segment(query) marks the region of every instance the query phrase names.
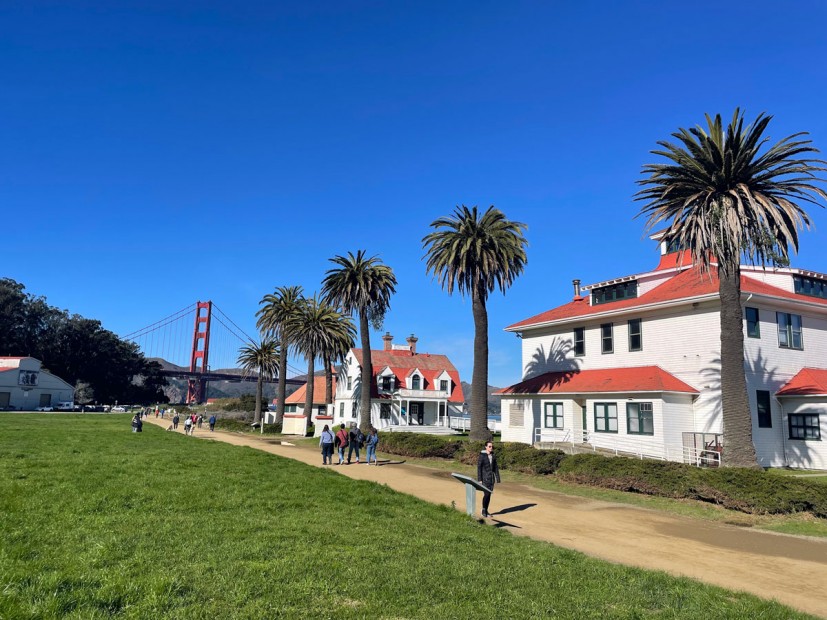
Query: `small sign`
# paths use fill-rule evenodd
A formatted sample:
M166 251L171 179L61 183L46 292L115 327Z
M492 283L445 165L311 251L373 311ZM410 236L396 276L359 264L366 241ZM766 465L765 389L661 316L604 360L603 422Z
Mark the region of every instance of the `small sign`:
M491 489L488 488L478 481L468 476L456 473L451 473L452 477L465 484L471 485L473 487L477 490L484 492L491 493Z

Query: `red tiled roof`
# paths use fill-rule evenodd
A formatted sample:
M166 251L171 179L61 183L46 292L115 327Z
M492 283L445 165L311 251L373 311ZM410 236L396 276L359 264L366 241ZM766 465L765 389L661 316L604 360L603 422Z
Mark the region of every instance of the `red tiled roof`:
M412 355L408 350L371 350L371 361L373 368L373 379L371 383L371 398L379 398L376 382L376 376L388 366L396 377L396 386L405 386L407 378L411 371L418 369L423 376L424 382L422 389L429 390L437 390L436 377L444 371L448 372L452 385L452 390L447 402L464 403L459 373L447 356L439 354L419 353ZM362 356L362 348L352 348L357 363L361 364Z
M604 304L590 305L588 297L583 297L508 326L508 330L562 320L588 316L611 311L634 308L661 303L718 294L717 270L713 268L709 274L702 274L698 268L691 268L683 271L639 297ZM775 287L745 275L741 275L741 289L743 293L750 293L827 305L827 300L798 294Z
M325 376L314 376L313 405L320 405L325 404ZM296 404L305 405L307 382L294 392L285 398L285 404ZM335 395L336 385L336 379L334 374L333 381L333 392Z
M672 252L661 256L659 263L655 270L656 271L677 268L686 268L692 266L692 260L690 250L680 250L682 251Z
M812 368L804 367L777 392L776 396L795 396L818 395L827 395L827 369Z
M619 368L549 372L495 392L500 395L519 394L545 394L654 392L681 392L697 394L698 391L668 372L657 366L644 366L642 367Z

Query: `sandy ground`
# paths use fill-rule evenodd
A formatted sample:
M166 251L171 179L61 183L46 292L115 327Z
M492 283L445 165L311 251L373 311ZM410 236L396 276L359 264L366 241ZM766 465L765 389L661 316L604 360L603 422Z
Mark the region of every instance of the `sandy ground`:
M812 614L827 617L827 540L771 533L704 521L657 511L566 495L514 483L503 483L496 486L491 505L494 515L488 522L518 535L528 536L613 562L690 577L730 589L746 591ZM465 510L465 489L448 472L392 461L378 467L364 465L326 466L350 478L375 481L430 502L449 505L454 501L458 510ZM195 431L194 437L247 446L322 467L320 451L314 448L282 445L276 440L225 432L210 433L205 422L203 429ZM167 428L170 420L147 418L151 422ZM177 432L184 433L182 423Z

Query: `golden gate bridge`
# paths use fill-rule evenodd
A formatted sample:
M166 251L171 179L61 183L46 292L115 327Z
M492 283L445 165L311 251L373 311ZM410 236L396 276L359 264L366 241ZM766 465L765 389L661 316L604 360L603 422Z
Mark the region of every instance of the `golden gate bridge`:
M240 347L258 343L242 329L212 301L197 301L162 319L124 336L124 340L137 344L145 358L162 362L162 376L187 379L187 403L201 403L205 401L208 381L258 381L257 373L237 368ZM301 372L288 363L288 373L293 376L284 378L285 384L304 385L305 379L296 378ZM278 383L281 378L264 377L263 382Z

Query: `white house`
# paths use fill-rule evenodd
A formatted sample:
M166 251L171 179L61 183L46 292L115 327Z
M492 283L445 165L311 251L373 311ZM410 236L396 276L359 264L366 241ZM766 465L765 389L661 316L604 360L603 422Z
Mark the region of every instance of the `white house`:
M0 410L25 410L32 411L38 408L47 407L56 407L59 403L72 402L74 395L74 389L70 384L56 376L42 369L41 361L31 357L0 357Z
M462 415L464 400L458 371L445 355L416 352L417 338L412 334L405 345L394 345L390 334L386 333L383 339L383 350L371 350L373 375L370 382L371 424L378 429L393 429L402 430L413 427L448 428L451 418ZM341 365L335 383L334 402L328 410L324 404L324 379L318 376L314 385L314 411L312 415L318 435L325 423L338 426L343 423L348 425L359 420L359 405L364 392L361 382L362 349L352 348ZM301 432L305 386L303 386L285 401L286 406L295 405L295 410L285 412L284 432Z
M695 461L702 455L717 458L722 434L720 383L720 304L717 275L704 275L691 265L687 251L669 251L659 233L651 237L660 244L661 259L655 270L608 280L580 288L578 279L572 301L505 328L522 338L522 382L500 390L503 440L529 443L570 441L673 460ZM827 448L821 440L821 416L827 420L827 275L800 269L742 266L742 303L744 307L745 353L744 366L753 420L753 439L761 465L827 469Z

